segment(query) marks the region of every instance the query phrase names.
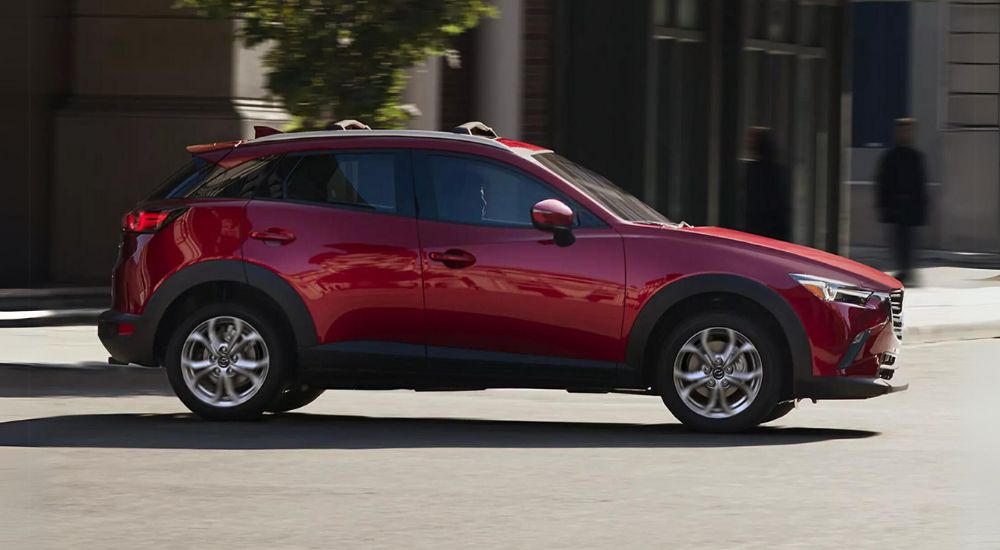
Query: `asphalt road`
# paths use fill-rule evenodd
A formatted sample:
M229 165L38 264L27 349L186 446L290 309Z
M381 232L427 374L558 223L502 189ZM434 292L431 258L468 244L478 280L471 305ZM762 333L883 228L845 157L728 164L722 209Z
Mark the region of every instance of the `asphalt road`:
M66 327L54 332L41 329L0 329L0 416L0 548L410 548L776 548L1000 548L1000 454L998 382L1000 339L909 347L901 360L911 391L868 401L808 403L770 426L748 434L717 436L687 433L653 397L506 390L464 393L330 392L301 412L249 423L209 423L192 418L169 392L160 371L100 367L67 369L50 366L102 358L88 330Z

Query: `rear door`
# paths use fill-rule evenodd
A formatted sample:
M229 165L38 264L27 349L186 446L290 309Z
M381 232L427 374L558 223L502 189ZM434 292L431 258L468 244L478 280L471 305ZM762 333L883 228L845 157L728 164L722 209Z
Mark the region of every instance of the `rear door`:
M320 346L303 354L304 368L313 374L330 374L337 385L345 385L346 376L358 381L370 373L418 369L424 364L423 309L417 233L409 152L398 150L372 149L368 150L333 150L287 155L275 160L269 174L261 180L258 196L248 203L249 236L243 250L245 260L273 270L292 286L303 299L314 321Z

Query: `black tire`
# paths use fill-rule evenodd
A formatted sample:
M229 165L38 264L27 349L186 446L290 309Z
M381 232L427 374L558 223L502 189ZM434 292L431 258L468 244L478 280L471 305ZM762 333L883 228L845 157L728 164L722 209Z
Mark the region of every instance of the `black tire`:
M707 432L737 432L746 430L763 422L777 404L784 370L780 364L781 356L773 335L765 324L742 312L713 310L697 314L681 322L666 334L657 362L657 388L665 404L674 416L690 429ZM682 348L689 340L708 328L733 329L754 346L760 359L760 385L755 396L742 410L726 417L710 417L697 412L685 402L674 382L674 367ZM714 378L715 370L712 366L712 374L705 377ZM716 384L714 379L705 381L712 385ZM706 388L697 391L713 391ZM706 402L705 407L712 407Z
M303 385L294 385L285 387L271 403L266 408L266 412L277 413L288 412L305 406L316 400L326 390L319 388L315 388Z
M786 401L776 405L769 414L765 416L761 423L767 423L778 419L786 415L795 408L795 401Z
M286 383L287 374L292 371L287 343L282 339L274 323L256 309L243 304L222 302L204 306L189 314L175 327L168 344L164 361L168 378L176 394L189 410L205 419L218 420L245 420L257 418L265 411L269 403L273 402ZM266 373L256 392L243 402L229 406L214 406L195 395L185 381L181 366L181 355L188 336L204 322L215 317L231 317L238 318L248 323L258 332L266 347L268 358Z

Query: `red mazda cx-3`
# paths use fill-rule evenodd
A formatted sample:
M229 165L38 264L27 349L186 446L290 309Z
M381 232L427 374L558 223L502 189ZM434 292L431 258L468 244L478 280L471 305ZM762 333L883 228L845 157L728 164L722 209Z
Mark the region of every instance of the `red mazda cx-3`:
M796 399L863 399L905 389L889 383L902 333L902 288L898 281L877 270L825 252L725 229L674 223L602 177L547 149L495 136L487 126L472 122L449 132L377 131L347 120L328 132L270 133L252 140L189 147L191 162L124 217L119 258L113 272L113 307L100 317L99 334L113 362L164 366L178 397L194 412L207 418L238 419L302 407L327 388L457 390L514 387L659 395L675 417L694 429L737 431L786 415Z

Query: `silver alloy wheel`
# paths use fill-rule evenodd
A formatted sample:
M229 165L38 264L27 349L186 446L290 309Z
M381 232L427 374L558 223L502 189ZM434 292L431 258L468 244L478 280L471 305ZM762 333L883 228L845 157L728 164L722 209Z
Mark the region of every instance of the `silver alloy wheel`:
M214 407L226 408L237 406L249 400L260 390L267 376L269 365L269 352L263 338L253 326L240 318L228 316L219 316L207 320L198 325L187 337L181 351L181 371L188 389L201 401Z
M737 415L750 406L759 393L763 376L762 362L758 351L751 341L739 332L725 327L713 327L702 330L687 340L678 353L673 368L673 378L676 391L686 406L700 415L711 418L727 418Z

